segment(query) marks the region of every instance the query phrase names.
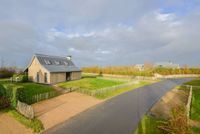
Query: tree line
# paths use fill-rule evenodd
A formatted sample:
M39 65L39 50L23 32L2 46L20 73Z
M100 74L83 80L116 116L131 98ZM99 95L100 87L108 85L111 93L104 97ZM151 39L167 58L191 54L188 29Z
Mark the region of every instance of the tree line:
M112 66L102 67L98 66L88 67L84 67L80 70L82 70L82 72L87 73L106 74L119 75L126 75L143 76L154 76L155 72L156 73L163 75L167 75L182 74L200 74L200 68L191 68L187 67L177 68L169 68L157 67L155 68L151 66L144 67L144 70L140 70L133 65L129 65L131 66Z

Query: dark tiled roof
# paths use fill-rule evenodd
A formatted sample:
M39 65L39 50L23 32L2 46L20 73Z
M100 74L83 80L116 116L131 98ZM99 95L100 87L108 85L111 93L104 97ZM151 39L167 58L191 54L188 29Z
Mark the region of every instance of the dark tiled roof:
M39 54L35 54L36 58L39 60L40 64L44 66L49 72L66 72L79 71L81 70L77 67L75 65L73 62L65 57L54 56Z

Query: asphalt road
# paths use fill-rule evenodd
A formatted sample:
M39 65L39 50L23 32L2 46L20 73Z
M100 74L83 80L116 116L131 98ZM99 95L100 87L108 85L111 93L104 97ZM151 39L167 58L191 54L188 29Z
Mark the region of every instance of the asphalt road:
M150 85L138 88L134 90L125 93L113 98L86 111L81 113L73 118L59 125L44 132L44 134L133 134L140 120L143 116L152 106L155 103L168 91L177 85L179 85L191 79L187 78L183 79L179 79L167 80L163 81Z

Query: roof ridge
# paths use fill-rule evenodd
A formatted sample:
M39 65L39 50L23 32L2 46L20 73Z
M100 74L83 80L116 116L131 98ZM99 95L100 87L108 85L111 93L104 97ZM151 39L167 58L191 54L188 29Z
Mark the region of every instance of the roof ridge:
M37 56L50 57L61 58L65 58L65 59L67 58L63 56L59 56L51 55L43 54L35 53L35 56Z

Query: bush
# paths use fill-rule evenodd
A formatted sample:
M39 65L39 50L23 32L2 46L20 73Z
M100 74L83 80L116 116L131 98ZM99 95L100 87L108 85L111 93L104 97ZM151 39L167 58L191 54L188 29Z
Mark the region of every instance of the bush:
M10 106L9 105L9 101L5 96L1 96L0 99L0 109L3 108Z
M11 68L0 68L0 78L7 78L12 77L15 72L15 70Z
M6 96L6 91L4 87L0 84L0 108L3 108L9 106L9 101L7 97Z
M19 95L18 90L20 90L24 87L20 86L18 86L11 84L6 84L5 87L6 90L4 91L6 91L5 96L8 100L8 101L12 107L16 107L18 98L20 97L18 97Z
M5 96L6 92L4 87L0 84L0 97Z

